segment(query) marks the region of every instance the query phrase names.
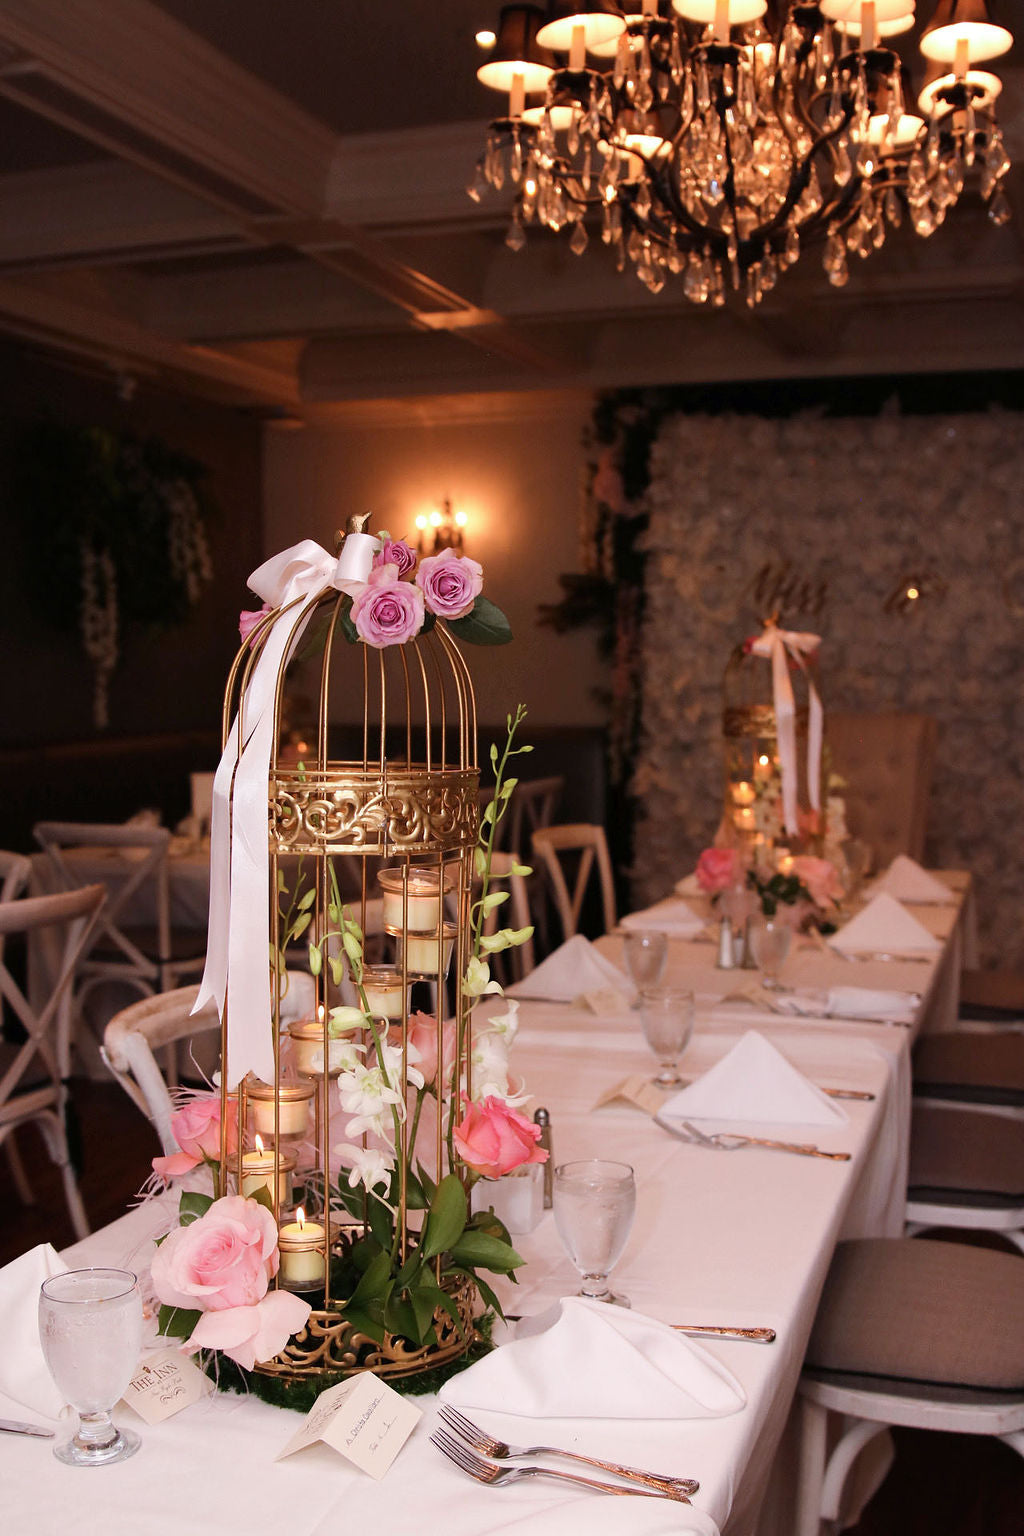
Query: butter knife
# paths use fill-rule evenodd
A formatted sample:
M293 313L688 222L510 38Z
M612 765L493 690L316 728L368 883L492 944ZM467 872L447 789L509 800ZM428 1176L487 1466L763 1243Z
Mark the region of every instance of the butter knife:
M672 1324L673 1329L694 1337L711 1337L767 1344L776 1342L776 1330L769 1327L751 1327L704 1325Z
M23 1422L0 1419L0 1432L14 1434L20 1434L34 1437L47 1438L54 1438L56 1432L39 1426Z

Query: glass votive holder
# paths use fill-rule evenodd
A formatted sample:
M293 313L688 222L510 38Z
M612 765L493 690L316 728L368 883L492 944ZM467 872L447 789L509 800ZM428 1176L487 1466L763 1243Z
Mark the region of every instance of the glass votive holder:
M439 940L438 933L424 934L409 933L404 935L400 930L387 929L396 938L397 966L401 970L404 958L407 975L412 979L430 980L447 973L450 962L456 931L455 923L445 923Z
M364 966L362 984L370 1013L377 1017L400 1022L406 1010L407 1002L401 972L396 966Z
M291 1043L291 1059L295 1069L301 1076L318 1077L324 1076L324 1024L314 1018L292 1022L287 1030ZM327 1049L327 1076L337 1077L343 1069L342 1048L343 1044L352 1031L346 1031L340 1038L333 1038L328 1034Z
M281 1148L263 1148L261 1141L255 1150L242 1153L241 1194L246 1197L254 1196L260 1188L266 1189L271 1199L275 1201L275 1183L277 1207L286 1206L291 1202L292 1175L296 1165L295 1154Z
M473 1187L471 1199L473 1212L492 1209L499 1220L503 1222L510 1234L525 1234L531 1232L540 1222L544 1213L544 1164L526 1164L497 1179L482 1178Z
M377 878L383 892L383 923L388 932L401 933L404 929L411 933L436 934L442 919L443 890L449 882L442 882L441 875L437 869L392 866L379 870Z
M279 1229L278 1244L280 1258L279 1277L281 1285L291 1291L323 1290L326 1273L326 1234L324 1226L318 1222L305 1220L303 1209L298 1207L295 1221L282 1224Z
M312 1084L281 1083L276 1087L251 1077L246 1084L248 1098L253 1114L254 1130L262 1136L274 1139L275 1133L281 1136L302 1136L306 1134L309 1118L309 1109L315 1090Z

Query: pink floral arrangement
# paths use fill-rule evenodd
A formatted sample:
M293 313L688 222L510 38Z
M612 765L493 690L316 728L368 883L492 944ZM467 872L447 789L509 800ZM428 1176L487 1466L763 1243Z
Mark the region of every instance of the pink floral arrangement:
M790 869L806 888L814 905L825 911L838 905L843 893L843 884L838 870L828 860L807 855L797 855L792 858Z
M696 868L697 883L704 892L711 895L716 895L742 884L745 877L746 863L740 851L734 848L709 847L703 850L699 857Z
M245 1370L274 1357L309 1318L310 1305L289 1291L268 1289L279 1265L277 1228L272 1214L255 1199L232 1195L215 1200L191 1195L191 1211L203 1205L202 1214L173 1229L158 1247L151 1266L151 1283L161 1305L160 1330L184 1338L183 1352L205 1349L221 1350Z
M542 1127L532 1122L502 1099L488 1095L482 1103L470 1102L464 1095L465 1113L463 1120L453 1131L453 1140L456 1151L465 1164L484 1177L498 1178L525 1164L546 1162L549 1153L537 1145Z
M183 1175L203 1163L217 1168L221 1153L221 1097L219 1092L200 1092L188 1097L171 1117L170 1126L171 1132L180 1149L177 1153L153 1158L153 1171L164 1181ZM237 1102L230 1099L227 1129L227 1153L232 1154L237 1150Z

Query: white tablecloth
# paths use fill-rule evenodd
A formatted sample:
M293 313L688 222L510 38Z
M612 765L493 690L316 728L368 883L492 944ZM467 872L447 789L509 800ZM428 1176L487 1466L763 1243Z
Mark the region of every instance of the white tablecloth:
M321 1446L278 1464L272 1459L294 1431L296 1415L219 1393L161 1425L142 1428L144 1446L136 1459L86 1476L55 1463L46 1442L0 1437L7 1529L64 1536L71 1523L84 1536L134 1536L138 1532L222 1536L224 1532L286 1532L291 1536L336 1536L338 1529L459 1536L521 1531L532 1536L664 1531L745 1536L756 1528L831 1253L839 1236L899 1231L906 1152L910 1030L880 1025L786 1019L710 999L698 1009L698 1028L681 1064L688 1076L706 1069L751 1026L761 1029L816 1083L872 1091L873 1102L844 1101L849 1123L815 1136L823 1148L851 1150L852 1162L834 1163L751 1148L729 1153L707 1151L674 1139L639 1111L619 1104L595 1111L595 1100L624 1077L653 1068L634 1015L598 1019L567 1005L523 1004L515 1065L552 1118L556 1161L595 1154L630 1161L637 1172L637 1220L614 1280L637 1307L667 1321L770 1325L779 1331L776 1344L706 1343L742 1382L748 1406L725 1419L661 1422L604 1420L544 1425L543 1439L701 1479L692 1509L648 1499L614 1500L540 1481L504 1489L481 1488L450 1466L428 1442L436 1417L433 1398L420 1399L426 1414L388 1476L379 1485ZM576 1285L548 1212L533 1234L515 1239L528 1262L519 1285L500 1285L507 1311L531 1315ZM68 1263L145 1264L160 1213L140 1208L65 1253ZM523 1440L524 1423L491 1415L487 1426ZM672 945L672 969L686 970L685 946ZM24 1418L26 1413L0 1396L0 1416ZM723 994L730 978L707 965L720 984L700 991ZM865 964L864 985L883 985ZM924 967L909 966L919 986ZM899 986L888 966L884 984Z

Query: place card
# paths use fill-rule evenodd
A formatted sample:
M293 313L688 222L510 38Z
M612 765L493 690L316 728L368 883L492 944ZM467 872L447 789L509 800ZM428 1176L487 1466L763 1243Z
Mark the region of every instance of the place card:
M648 1077L641 1074L627 1078L606 1093L595 1103L594 1108L599 1109L614 1103L627 1103L641 1110L648 1115L656 1115L662 1108L665 1102L665 1093Z
M630 1007L629 1000L614 988L606 988L581 993L576 1002L597 1016L616 1017L628 1012Z
M356 1466L378 1480L384 1476L422 1415L422 1410L370 1372L362 1372L326 1390L317 1398L304 1423L274 1460L280 1460L318 1441L328 1444Z
M121 1400L150 1425L158 1424L196 1402L213 1389L213 1383L194 1362L173 1347L151 1355L141 1360Z

